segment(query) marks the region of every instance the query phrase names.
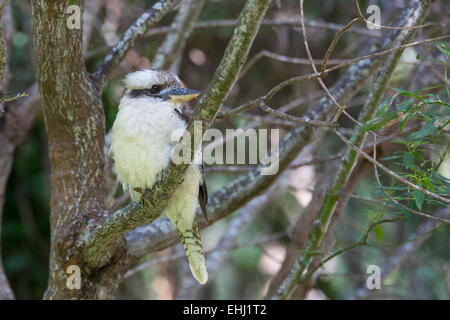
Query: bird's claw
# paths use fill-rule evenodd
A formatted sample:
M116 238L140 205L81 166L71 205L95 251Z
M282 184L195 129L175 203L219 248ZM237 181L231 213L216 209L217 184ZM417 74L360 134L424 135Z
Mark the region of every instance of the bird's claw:
M141 194L143 194L144 193L142 189L143 188L138 187L134 187L136 188L133 188L133 191L137 192Z

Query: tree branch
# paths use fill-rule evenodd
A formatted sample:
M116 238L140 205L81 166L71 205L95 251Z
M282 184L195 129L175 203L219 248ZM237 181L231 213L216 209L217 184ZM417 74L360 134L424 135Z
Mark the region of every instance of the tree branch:
M337 65L325 70L324 72L317 72L309 74L305 74L288 79L273 87L269 92L262 96L249 102L234 108L226 112L222 112L217 115L217 118L228 118L236 115L239 113L258 107L261 102L269 100L284 88L293 84L307 80L315 80L327 75L329 73L347 66L353 65L361 61L375 58L389 54L396 51L411 47L443 40L450 38L450 34L429 39L412 42L385 50L376 52L353 59L348 60L345 62Z
M85 8L83 15L83 53L86 53L88 48L89 43L96 21L97 13L101 8L103 4L103 0L91 0L86 3Z
M199 30L211 28L228 27L236 27L238 20L234 19L227 19L225 20L221 20L203 21L199 22L194 25L194 30ZM261 26L278 27L299 27L300 25L298 19L266 19L262 21ZM339 31L344 26L324 21L309 20L305 21L305 25L309 28ZM350 33L360 34L367 37L376 38L381 38L381 33L377 30L370 30L363 28L357 28L349 30ZM154 28L147 32L146 37L157 35L166 34L173 31L173 26L164 26L160 27ZM86 55L88 58L107 51L110 48L106 46L94 49Z
M192 32L196 21L206 0L186 0L180 7L177 15L174 21L170 27L170 31L166 36L165 40L158 50L152 62L152 66L155 68L167 70L171 70L184 49L186 41Z
M48 2L35 1L31 3L33 28L34 58L36 69L36 81L39 88L41 104L43 108L48 138L51 173L50 177L51 189L50 217L51 235L49 279L45 298L62 299L112 296L118 276L106 268L96 277L96 281L83 281L83 290L67 290L67 266L73 264L81 267L85 280L89 276L85 267L80 248L76 245L79 237L85 230L104 219L105 209L103 190L104 145L105 123L104 114L99 92L87 72L83 55L82 29L69 29L67 25L66 9L74 2L69 0L60 0ZM124 265L126 258L116 262L116 266ZM85 1L77 1L82 11Z
M153 5L153 7L148 10L137 19L134 24L130 26L116 45L111 49L110 53L106 56L93 75L94 80L97 86L101 90L104 86L105 82L107 78L115 69L120 63L130 49L135 45L136 41L144 38L149 29L156 23L161 20L164 16L176 6L181 3L182 0L160 0Z

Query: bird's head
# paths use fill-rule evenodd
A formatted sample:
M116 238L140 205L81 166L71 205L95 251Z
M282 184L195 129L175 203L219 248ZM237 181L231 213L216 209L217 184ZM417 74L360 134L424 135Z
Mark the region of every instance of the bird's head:
M129 98L144 98L155 99L155 101L164 101L171 102L177 107L182 103L192 100L200 94L198 91L190 89L184 87L182 82L176 75L169 71L154 69L148 69L132 72L126 76L124 81L126 88L125 95Z

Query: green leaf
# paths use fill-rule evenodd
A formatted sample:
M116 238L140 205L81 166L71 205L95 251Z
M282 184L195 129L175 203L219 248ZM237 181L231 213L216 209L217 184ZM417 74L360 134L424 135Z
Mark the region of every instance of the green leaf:
M395 139L394 139L390 142L393 143L398 143L407 145L408 143L406 140L399 138Z
M403 157L399 155L392 155L394 156L390 156L382 157L380 160L386 161L391 160L401 159Z
M407 189L407 187L405 186L383 186L382 189L390 190L399 191Z
M424 194L421 192L417 190L414 190L413 195L415 202L416 205L419 210L422 210L422 206L424 199ZM419 183L418 186L422 187L421 183L420 185Z
M429 86L421 89L422 92L430 90L438 89L443 87L444 86L440 84L436 84L438 85Z
M445 49L447 48L446 47L444 43L438 43L440 44L436 46L438 50L439 50L446 55L450 57L450 51Z
M389 112L387 113L382 115L376 118L370 120L365 123L360 129L361 132L363 132L371 130L377 130L382 128L387 125L393 120L397 118L398 118L398 114L395 112Z
M409 153L405 153L403 156L403 165L406 169L411 168L414 162L414 158L415 158L413 154Z
M381 102L377 110L376 117L378 117L387 113L389 109L390 105L388 104L391 99L391 97L387 97Z
M404 119L399 122L399 130L401 131L403 130L405 125L406 125L407 121L415 116L416 115L412 113L408 113L404 118Z
M418 151L413 151L412 153L416 159L420 160L421 161L425 161L425 160L420 154Z
M370 222L371 221L377 221L379 219L380 215L381 214L377 211L369 211L368 216L367 216Z
M402 112L406 113L410 108L413 104L413 100L412 99L408 99L408 100L402 102L396 105L396 110Z
M383 231L382 227L379 225L378 225L374 227L375 235L376 235L376 239L377 243L381 243L380 242L382 239L384 234Z
M434 124L436 120L432 119L430 120L428 120L422 128L415 132L410 135L410 138L413 139L421 139L435 132L437 129Z

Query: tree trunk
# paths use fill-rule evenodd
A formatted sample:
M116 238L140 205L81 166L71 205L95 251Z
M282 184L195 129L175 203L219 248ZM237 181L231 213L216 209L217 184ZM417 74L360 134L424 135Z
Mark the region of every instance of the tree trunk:
M106 212L103 194L104 140L105 131L104 113L99 93L86 70L82 52L82 29L69 29L67 20L70 16L65 10L75 1L33 1L32 15L37 79L48 134L49 152L51 167L51 240L49 281L45 299L77 299L81 298L94 299L111 298L119 282L119 273L105 266L101 273L85 267L81 252L79 237L88 226L94 227ZM69 289L67 282L69 276L67 268L72 265L81 269L81 289ZM82 13L83 0L75 2Z

